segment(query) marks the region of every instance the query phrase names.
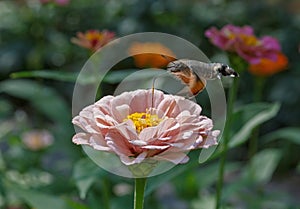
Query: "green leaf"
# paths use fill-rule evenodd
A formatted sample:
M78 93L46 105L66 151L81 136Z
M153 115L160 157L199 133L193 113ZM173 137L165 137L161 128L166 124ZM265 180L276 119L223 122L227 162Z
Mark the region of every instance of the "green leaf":
M59 124L65 124L70 122L71 114L68 106L64 100L55 90L51 88L30 80L7 80L0 83L0 93L6 93L13 96L30 101L34 108L39 111L45 115L50 119L57 122Z
M14 79L19 78L40 78L51 79L60 81L75 82L77 78L78 74L77 72L66 72L62 71L46 70L39 70L37 71L28 71L16 72L11 74L10 77Z
M210 196L203 196L200 198L196 200L193 200L191 204L191 208L194 209L214 209L216 204L215 197L212 195L208 195Z
M28 204L33 208L38 209L54 209L52 208L59 209L69 209L69 208L64 200L59 197L54 196L36 191L27 189L23 189L23 188L11 185L7 187L16 195L21 198Z
M263 103L256 103L248 105L242 107L234 113L233 117L233 124L235 124L235 130L232 132L236 132L232 137L230 141L229 142L229 147L232 148L237 146L245 142L249 137L250 136L253 129L265 122L276 116L279 110L280 106L278 103L271 104Z
M279 150L275 149L266 149L256 154L251 160L250 164L246 170L245 171L244 176L245 176L253 180L258 183L267 183L271 178L278 164L281 157L281 153Z
M76 164L75 164L73 172L73 177L75 181L77 187L79 191L81 200L82 199L85 199L87 193L89 189L93 184L99 176L100 173L101 175L101 171L98 166L94 163L88 158L87 158L79 160Z
M16 72L11 74L10 77L14 79L23 78L38 78L51 79L59 81L70 82L76 82L76 81L82 84L87 84L97 82L94 75L82 74L80 78L80 80L77 80L79 73L77 72L69 72L50 70L39 70L37 71L28 71ZM134 73L138 71L138 69L125 69L123 70L114 70L107 73L103 79L104 82L112 84L116 84L121 82L125 78L131 74ZM133 78L136 79L152 77L158 74L157 70L153 70L145 71L141 74L138 74Z
M124 78L137 71L136 69L125 69L123 70L111 71L105 76L103 81L111 84L116 84L121 82Z
M261 137L261 140L265 142L269 142L274 140L281 139L288 140L299 145L300 145L300 128L296 127L286 127L288 128L283 128L272 132Z
M217 172L219 167L219 163L215 163L213 164L209 164L206 166L198 170L200 171L196 173L197 177L197 180L198 178L197 184L199 188L206 188L209 186L210 186L216 182L218 178L219 173ZM225 167L225 172L224 170L225 175L229 173L231 173L238 170L241 166L240 163L232 162L228 162Z
M199 166L197 159L199 152L198 153L195 149L195 152L191 153L189 163L182 165L178 165L171 169L171 171L166 173L160 174L160 175L149 178L148 181L146 188L145 195L147 195L149 194L161 185L166 182L187 171L188 170L194 169L195 167Z
M297 173L300 174L300 162L299 162L296 168Z
M160 186L160 185L173 179L188 171L196 168L199 167L198 160L199 152L194 152L196 153L192 153L190 161L186 164L182 165L178 165L175 167L169 172L153 177L149 178L148 181L145 194L147 195L149 194ZM204 188L212 184L216 181L218 177L218 173L214 171L218 170L218 163L214 163L216 164L209 164L206 166L203 165L199 172L197 172L197 179L199 179L198 183L197 181L197 186L200 187ZM228 163L225 169L225 173L231 172L238 169L240 164L236 163Z
M79 202L76 202L70 199L66 199L67 204L73 209L90 209L89 207Z
M4 171L6 166L5 162L2 155L2 152L0 152L0 171Z

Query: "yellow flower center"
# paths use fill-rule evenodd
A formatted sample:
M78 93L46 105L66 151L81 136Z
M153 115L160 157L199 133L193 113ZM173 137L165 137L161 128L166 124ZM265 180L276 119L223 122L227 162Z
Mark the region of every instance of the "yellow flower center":
M242 35L244 34L240 35L241 39L247 44L245 45L253 46L257 45L259 43L258 39L254 36L248 35Z
M145 112L140 113L136 112L136 113L131 114L126 117L128 118L123 121L130 120L132 120L135 126L137 132L140 133L144 128L156 126L162 121L162 119L158 117L158 115L147 113L143 113Z
M100 33L94 32L90 32L86 34L86 38L90 41L103 39L102 38L103 35Z
M228 36L227 37L230 39L234 39L238 37L247 45L250 46L254 46L259 44L259 40L254 36L252 35L240 34L236 34L230 33L226 35Z

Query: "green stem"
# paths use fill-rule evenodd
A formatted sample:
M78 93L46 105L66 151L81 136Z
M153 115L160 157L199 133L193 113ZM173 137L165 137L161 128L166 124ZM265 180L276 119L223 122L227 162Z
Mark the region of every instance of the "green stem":
M263 77L256 77L255 80L254 92L253 99L254 102L259 102L262 100L264 84L265 82L265 78ZM251 137L249 143L249 158L252 158L255 154L257 151L257 144L259 133L259 127L257 127L253 129Z
M265 78L263 77L256 77L255 80L254 92L253 99L254 102L260 102L262 99L263 94L263 90L265 82Z
M227 110L227 121L225 125L223 136L223 151L222 155L220 159L219 173L217 185L216 202L216 209L219 209L221 205L222 190L224 182L224 173L228 148L228 143L230 136L230 130L232 121L232 117L234 104L236 97L238 86L239 79L234 79L231 87L229 90Z
M102 183L103 191L102 189L103 193L103 203L105 204L103 204L105 209L110 209L110 193L108 187L109 189L109 183L108 178L104 177Z
M134 201L134 209L143 209L144 197L144 195L146 183L147 178L136 178L135 180L135 184Z

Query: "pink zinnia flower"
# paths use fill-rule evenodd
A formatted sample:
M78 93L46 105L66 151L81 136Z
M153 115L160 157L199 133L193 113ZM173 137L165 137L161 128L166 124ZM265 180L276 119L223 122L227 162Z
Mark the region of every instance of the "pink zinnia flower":
M152 90L137 90L130 92L125 92L117 96L106 96L95 103L83 109L73 120L73 124L79 126L83 131L76 134L72 139L75 144L88 145L97 150L115 153L125 165L129 165L138 164L149 158L158 161L169 161L175 164L180 163L186 163L189 159L186 154L190 150L201 148L206 148L217 144L217 136L221 133L217 130L213 131L213 124L211 119L201 115L201 107L197 104L189 100L179 96L167 95L160 91L155 90L153 95Z
M71 41L73 43L85 48L87 48L93 51L95 51L99 49L111 41L115 38L115 34L112 32L105 30L101 31L95 30L89 30L84 33L80 32L77 33L77 37L72 38Z
M240 27L232 25L225 25L220 31L214 27L211 28L206 31L205 34L210 40L213 44L222 49L231 52L235 52L249 63L254 64L259 63L260 59L265 58L273 60L276 60L277 58L278 51L280 51L280 45L277 39L273 38L269 36L265 36L261 38L258 38L254 35L253 28L249 26Z

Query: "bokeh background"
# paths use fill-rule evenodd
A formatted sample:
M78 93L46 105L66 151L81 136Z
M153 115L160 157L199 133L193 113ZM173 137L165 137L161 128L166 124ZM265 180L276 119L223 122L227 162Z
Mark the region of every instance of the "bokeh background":
M248 114L259 114L267 106L271 112L259 129L258 154L249 159L247 139L237 146L230 149L226 169L223 203L223 208L260 209L300 209L300 159L299 155L300 141L300 90L299 86L300 70L300 2L296 0L235 1L231 0L195 1L169 0L165 1L151 0L106 1L96 0L0 0L0 204L0 208L73 209L131 208L133 195L132 180L112 175L98 167L87 158L80 147L72 144L71 140L74 130L71 121L71 109L72 93L77 74L91 55L91 51L72 43L71 39L78 33L93 29L100 30L109 30L119 37L138 32L165 32L184 38L199 47L212 61L228 62L226 53L213 46L204 35L205 31L212 26L219 28L227 24L232 24L240 26L251 25L258 36L269 35L278 39L281 44L283 53L289 58L288 69L265 79L262 101L265 106L252 110ZM187 165L179 166L165 174L150 179L148 184L145 208L173 209L198 208L208 209L213 208L218 166L219 161L217 157L203 164L198 165L197 158L198 153L191 153L192 162ZM245 69L241 77L236 106L240 106L253 103L253 94L255 87L255 77ZM113 74L100 89L99 96L111 93L124 73L137 68L132 57L116 67L117 73ZM247 177L254 167L256 174L250 178ZM280 108L277 113L275 106Z

